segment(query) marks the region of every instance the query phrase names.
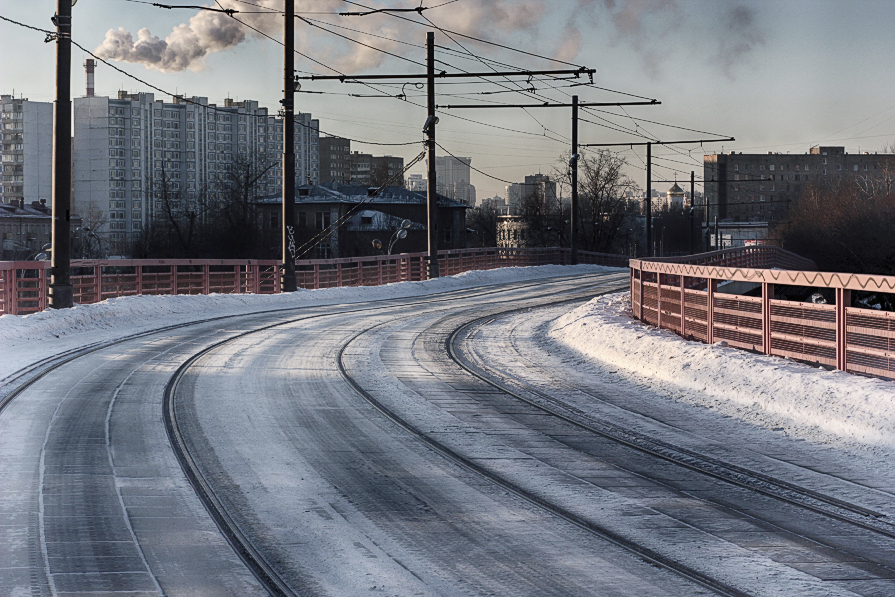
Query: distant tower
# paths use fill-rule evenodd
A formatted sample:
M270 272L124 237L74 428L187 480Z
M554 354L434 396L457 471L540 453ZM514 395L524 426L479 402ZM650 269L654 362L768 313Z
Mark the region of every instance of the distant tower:
M95 63L95 59L87 59L85 64L86 68L87 92L87 97L95 97L95 82L94 77Z

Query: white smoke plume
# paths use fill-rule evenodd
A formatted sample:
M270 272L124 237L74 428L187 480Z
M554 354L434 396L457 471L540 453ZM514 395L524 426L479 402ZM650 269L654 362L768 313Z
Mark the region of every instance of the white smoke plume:
M177 25L164 40L144 28L138 31L136 38L123 28L109 30L95 53L102 58L141 64L148 68L164 71L201 70L204 66L204 60L208 55L226 50L259 35L236 20L220 12L200 11L185 24ZM443 9L432 10L432 17L440 27L476 37L492 38L495 31L505 34L520 32L534 33L546 13L545 0L478 0L474 2L459 2ZM387 57L383 53L336 37L318 28L296 21L296 50L314 57L340 72L355 72L377 66ZM421 59L421 51L400 43L398 39L423 44L425 29L384 14L375 14L370 16L339 20L338 24L369 32L364 34L342 30L322 23L320 25L369 45L396 54ZM231 0L220 0L220 7L247 11L234 15L237 19L277 39L282 39L282 15L278 13L264 14L257 9ZM311 0L302 3L301 12L358 12L364 9L336 0ZM417 0L368 0L362 4L377 8L388 8L417 7ZM283 0L256 0L255 4L280 11L284 5ZM324 70L318 65L307 64L306 67Z
M650 76L660 76L664 64L679 46L691 48L721 68L729 77L744 57L764 43L764 35L755 8L733 2L710 2L694 12L691 5L673 0L578 0L578 9L566 27L563 44L558 51L568 54L575 48L580 38L581 23L587 23L596 28L608 23L614 34L613 43L626 45L639 55Z

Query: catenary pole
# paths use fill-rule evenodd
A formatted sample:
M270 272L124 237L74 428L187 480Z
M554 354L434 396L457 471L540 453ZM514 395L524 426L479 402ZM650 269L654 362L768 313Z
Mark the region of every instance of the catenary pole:
M295 160L294 97L295 86L294 57L294 0L285 0L284 59L284 96L282 101L284 114L283 179L282 237L281 237L283 268L281 279L281 292L294 292L297 288L294 251L295 247L294 233L295 219Z
M427 209L428 255L428 279L439 277L437 225L438 214L437 207L437 178L435 158L435 125L436 121L435 112L435 85L434 32L429 31L427 35L427 108L426 139L428 156L427 167Z
M56 26L56 96L54 104L52 227L51 276L49 291L49 306L54 309L69 308L73 306L73 293L70 274L70 223L72 178L71 165L71 36L72 0L57 0L57 12L54 18Z
M646 145L646 179L645 202L646 230L647 256L653 258L654 252L652 242L652 229L651 206L651 151L652 143L647 142Z
M570 259L571 265L578 265L578 239L577 230L579 218L578 191L577 175L578 173L578 95L572 95L572 155L570 160L571 178L571 219L570 238L571 252Z

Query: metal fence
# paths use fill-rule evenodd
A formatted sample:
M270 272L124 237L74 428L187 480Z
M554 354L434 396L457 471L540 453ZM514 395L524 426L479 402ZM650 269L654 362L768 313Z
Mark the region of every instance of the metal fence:
M89 304L116 297L139 295L192 295L216 293L233 294L239 293L272 294L279 293L280 265L278 261L238 260L92 260L72 262L72 280L75 303ZM405 281L426 280L426 253L323 260L303 260L295 262L299 288L314 289L347 286L370 286ZM506 267L570 263L570 248L516 248L508 249L486 248L439 252L439 268L443 276L474 270L484 270ZM0 262L0 314L23 315L47 309L49 262L24 262ZM624 256L579 251L579 263L627 267L628 259Z
M634 315L644 322L673 331L686 338L709 343L725 341L731 346L837 368L846 371L895 379L895 313L853 305L852 292L857 291L895 293L895 276L818 272L814 263L776 247L749 247L702 254L687 260L674 261L667 259L630 259L631 304ZM830 289L833 303L819 304L774 298L777 284L812 289ZM723 291L737 282L760 286L760 297Z

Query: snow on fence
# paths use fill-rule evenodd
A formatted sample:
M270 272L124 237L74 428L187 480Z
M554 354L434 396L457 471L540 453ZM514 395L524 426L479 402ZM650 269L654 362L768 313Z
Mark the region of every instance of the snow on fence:
M673 331L686 338L709 343L726 341L729 345L770 355L782 356L848 371L895 379L895 313L853 306L852 291L895 293L895 276L886 276L817 272L815 263L776 247L749 247L701 254L685 260L659 259L630 259L631 304L634 315L644 322ZM775 285L831 290L832 303L821 304L775 299ZM761 287L761 296L749 296L734 292L738 282L741 290Z
M75 303L89 305L115 296L232 293L276 294L280 291L280 263L272 260L92 260L72 261L72 281ZM313 289L347 286L370 286L405 281L426 280L426 252L341 259L296 261L297 284L300 288ZM515 266L561 265L570 263L570 248L487 248L439 252L439 268L442 275ZM48 305L47 295L50 264L46 262L0 262L0 314L24 315L44 310ZM579 251L579 263L626 267L629 261L625 256Z

